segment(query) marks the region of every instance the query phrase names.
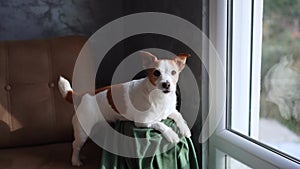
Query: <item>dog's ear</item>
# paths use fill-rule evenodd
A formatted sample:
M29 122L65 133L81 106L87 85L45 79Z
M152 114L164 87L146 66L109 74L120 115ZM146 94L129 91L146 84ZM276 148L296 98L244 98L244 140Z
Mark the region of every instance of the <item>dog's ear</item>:
M139 51L139 52L142 57L143 63L143 67L146 69L151 68L151 66L152 66L154 62L158 60L156 56L155 56L149 52L143 51Z
M175 56L174 59L174 60L178 67L181 72L183 69L184 69L186 61L187 58L190 57L190 54L179 54Z

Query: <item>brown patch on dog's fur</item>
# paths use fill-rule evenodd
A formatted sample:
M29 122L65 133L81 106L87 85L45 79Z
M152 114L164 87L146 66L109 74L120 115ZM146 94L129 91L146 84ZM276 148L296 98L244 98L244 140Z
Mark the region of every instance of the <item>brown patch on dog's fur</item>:
M184 53L181 53L177 54L177 57L182 57L187 58L191 56L192 55Z
M112 89L110 88L113 86L106 86L95 90L94 93L95 94L97 94L106 90Z
M111 107L115 112L120 114L120 113L116 107L116 106L113 100L112 92L112 88L117 88L121 86L122 85L113 85L111 86L107 86L102 88L96 89L94 93L96 94L104 91L107 90L107 94L106 97L108 102Z
M81 101L81 97L86 94L95 95L99 93L107 90L107 99L109 104L113 110L117 113L119 113L119 111L117 109L113 100L112 93L111 91L113 86L107 86L105 87L104 87L97 89L96 90L92 92L92 91L80 94L76 93L72 91L68 91L66 96L65 97L65 101L66 99L69 103L73 104L73 97L78 97ZM114 85L114 87L116 87L119 85Z
M156 86L156 83L155 83L157 79L156 75L155 77L153 73L156 69L154 68L152 68L148 70L147 76L150 82L153 86Z
M66 100L71 103L73 104L73 91L68 91L66 97L65 95L65 100Z
M182 54L178 54L178 55L173 58L175 59L173 59L178 66L180 71L182 71L185 66L186 59L191 56L190 54L186 54L180 53Z
M108 103L109 103L111 107L115 112L120 114L120 113L117 109L113 100L112 94L112 90L111 87L110 87L107 92L107 97Z
M74 102L75 100L76 104L81 102L82 95L77 93L73 91L68 91L67 94L64 99L69 102L69 103L74 104ZM74 97L74 100L73 99Z

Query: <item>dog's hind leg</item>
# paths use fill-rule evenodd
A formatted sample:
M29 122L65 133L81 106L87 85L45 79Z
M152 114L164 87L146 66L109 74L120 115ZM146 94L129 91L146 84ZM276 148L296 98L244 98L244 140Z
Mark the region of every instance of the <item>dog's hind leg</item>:
M73 145L72 164L75 166L80 166L83 164L80 160L80 151L82 147L86 141L92 130L97 121L97 117L94 116L97 114L97 102L92 98L94 97L87 94L88 95L84 95L79 106L77 107L76 112L72 120L75 140L74 139Z
M74 133L75 140L74 140L72 144L73 150L72 157L71 161L73 166L81 166L83 164L80 159L80 152L88 137L88 136L84 131L79 122L76 116L74 116L73 119Z

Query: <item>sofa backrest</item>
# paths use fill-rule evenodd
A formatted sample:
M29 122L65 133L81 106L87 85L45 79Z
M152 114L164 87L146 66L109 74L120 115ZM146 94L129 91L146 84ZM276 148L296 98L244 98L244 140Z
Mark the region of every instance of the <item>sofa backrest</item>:
M74 113L73 105L66 102L61 96L58 90L57 85L58 78L61 74L71 81L74 66L78 55L87 38L76 36L65 37L42 40L32 40L16 41L0 42L0 148L39 144L73 140L71 120Z

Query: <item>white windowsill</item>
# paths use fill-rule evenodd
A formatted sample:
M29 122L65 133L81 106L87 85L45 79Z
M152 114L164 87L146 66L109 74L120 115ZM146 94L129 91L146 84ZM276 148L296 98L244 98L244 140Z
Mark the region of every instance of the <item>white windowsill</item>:
M236 159L253 168L263 169L294 168L299 168L300 164L297 163L285 158L278 154L266 149L263 147L254 143L253 142L242 137L228 130L223 130L213 136L211 143L213 147L222 151Z

